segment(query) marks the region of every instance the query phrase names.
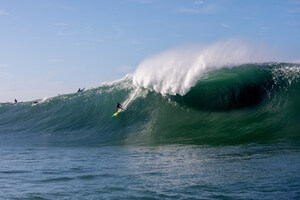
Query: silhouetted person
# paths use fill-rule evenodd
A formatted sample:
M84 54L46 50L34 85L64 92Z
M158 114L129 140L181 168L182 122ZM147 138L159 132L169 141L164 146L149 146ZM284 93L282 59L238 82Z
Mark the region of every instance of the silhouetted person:
M117 103L116 108L118 112L118 109L122 109L123 111L123 108L121 104L119 103Z
M85 88L81 89L79 88L77 92L81 92L84 91Z

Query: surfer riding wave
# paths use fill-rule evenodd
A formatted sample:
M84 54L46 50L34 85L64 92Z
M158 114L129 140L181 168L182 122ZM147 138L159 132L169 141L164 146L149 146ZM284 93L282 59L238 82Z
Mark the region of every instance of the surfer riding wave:
M117 112L119 109L124 110L124 109L120 103L118 103L117 102L116 107Z

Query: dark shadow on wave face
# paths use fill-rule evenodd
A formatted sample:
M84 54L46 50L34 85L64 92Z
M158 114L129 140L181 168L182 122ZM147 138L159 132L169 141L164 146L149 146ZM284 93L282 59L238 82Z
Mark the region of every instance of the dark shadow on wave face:
M239 73L226 74L222 77L215 78L204 80L199 81L195 87L194 87L184 96L177 95L173 97L175 101L179 102L180 104L200 110L219 111L224 111L228 110L241 109L249 107L258 106L262 104L271 97L271 91L274 86L274 82L271 75L267 73L255 72L251 72L251 74L237 74Z
M241 88L228 88L221 90L215 90L214 93L198 90L197 89L193 90L183 97L182 98L182 102L189 107L191 107L202 110L208 110L219 111L235 109L240 109L242 108L256 106L262 103L267 96L267 89L263 86L253 84L249 85L246 85Z

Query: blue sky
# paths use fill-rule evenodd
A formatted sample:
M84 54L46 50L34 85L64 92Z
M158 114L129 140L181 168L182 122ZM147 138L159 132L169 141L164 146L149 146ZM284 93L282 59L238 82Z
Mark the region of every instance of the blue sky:
M291 61L300 61L300 0L25 0L0 0L0 102L13 101L14 97L21 101L25 101L67 93L74 92L80 87L97 87L103 82L119 79L128 73L133 72L140 62L149 56L180 45L210 43L229 38L241 37L265 44L282 51L283 57Z

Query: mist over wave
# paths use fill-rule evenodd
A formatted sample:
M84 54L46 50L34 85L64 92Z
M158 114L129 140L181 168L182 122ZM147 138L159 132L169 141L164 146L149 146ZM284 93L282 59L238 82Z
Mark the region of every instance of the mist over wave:
M151 57L143 61L137 68L133 76L133 82L137 85L154 90L163 94L169 94L173 95L177 94L184 95L189 91L191 87L195 86L198 80L206 76L208 72L223 68L229 68L246 63L257 63L275 61L275 56L271 49L259 44L252 43L237 39L228 40L217 42L209 45L184 47L172 49Z

